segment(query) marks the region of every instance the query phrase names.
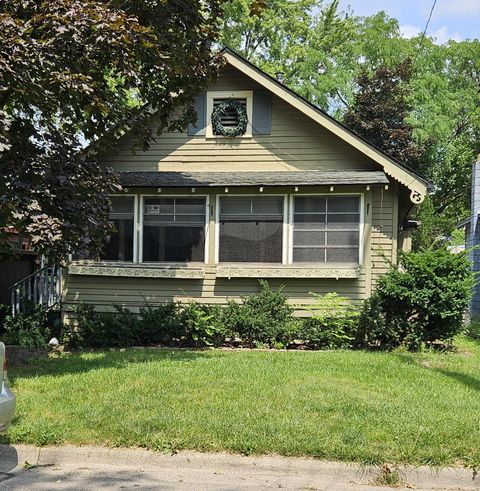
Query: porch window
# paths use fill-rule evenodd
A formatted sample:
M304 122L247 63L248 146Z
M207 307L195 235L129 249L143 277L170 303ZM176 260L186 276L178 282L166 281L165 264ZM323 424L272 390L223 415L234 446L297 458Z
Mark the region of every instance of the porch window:
M220 197L219 262L282 263L283 234L283 197Z
M316 263L359 263L360 211L360 196L316 196L314 197L294 197L293 249L293 262Z
M205 256L206 198L145 198L143 209L143 262L204 262Z
M104 250L101 258L105 260L120 261L133 261L134 239L134 196L121 196L119 197L111 197L111 204L112 208L110 218L114 225L115 231L111 232L107 235L106 242L104 246Z

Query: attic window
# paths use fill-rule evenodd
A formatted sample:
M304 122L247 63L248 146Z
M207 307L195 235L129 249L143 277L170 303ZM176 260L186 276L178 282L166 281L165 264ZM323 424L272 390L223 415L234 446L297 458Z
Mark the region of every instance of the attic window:
M217 129L214 123L213 119L216 114L219 114L217 119L220 126L228 131L234 131L238 129L239 136L246 133L248 123L247 112L247 101L245 98L239 99L228 98L228 99L213 99L212 126L213 135L225 136L222 132Z
M240 91L236 92L218 91L209 91L207 94L207 129L206 134L207 138L221 138L248 137L252 137L252 128L251 123L252 119L253 95L253 91ZM227 102L233 102L232 106L236 106L242 109L240 111L234 107L229 108L221 114L219 118L217 109L221 106L229 103ZM218 125L224 128L228 131L233 130L232 136L222 134L218 129ZM241 119L242 112L246 117L246 121ZM235 133L235 128L239 128L239 132ZM216 121L211 120L216 117Z

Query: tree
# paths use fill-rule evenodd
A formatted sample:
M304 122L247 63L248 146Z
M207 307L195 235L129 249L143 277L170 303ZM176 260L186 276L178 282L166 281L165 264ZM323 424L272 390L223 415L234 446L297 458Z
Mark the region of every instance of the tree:
M362 72L358 80L358 91L354 99L354 104L345 115L343 121L352 130L381 149L393 158L418 170L421 163L422 151L413 139L413 130L406 120L411 109L408 105L407 97L409 89L408 85L412 75L411 60L406 60L394 69L383 67L379 68L373 75L369 75L366 71Z
M285 84L340 119L351 102L356 88L355 81L363 67L372 70L382 65L395 66L402 59L414 53L414 43L400 37L399 23L382 12L370 17L362 18L354 16L350 11L340 11L338 0L330 1L303 0L295 2L287 0L269 0L262 10L249 15L256 0L227 0L224 6L225 26L221 33L221 42L234 49L272 75L279 71L283 71Z
M108 148L125 125L134 129L137 142L146 147L153 136L145 120L153 113L159 131L183 128L194 116L193 97L216 74L219 60L209 49L218 34L221 0L137 0L12 0L0 3L0 245L3 251L9 246L5 228L11 226L30 236L36 250L58 260L73 252L99 250L108 226L108 193L117 187L115 176L96 161L95 154ZM91 145L89 152L81 151L87 141Z
M417 63L417 73L411 83L411 104L415 109L410 115L409 120L415 128L414 137L419 144L425 146L426 176L435 184L435 192L431 197L431 206L425 202L420 208L418 216L422 223L429 224L436 230L436 234L418 234L416 246L428 247L431 241L452 233L457 222L470 215L470 184L472 164L480 151L480 40L469 40L458 42L451 41L443 45L438 45L427 39L425 43L425 50L420 63Z

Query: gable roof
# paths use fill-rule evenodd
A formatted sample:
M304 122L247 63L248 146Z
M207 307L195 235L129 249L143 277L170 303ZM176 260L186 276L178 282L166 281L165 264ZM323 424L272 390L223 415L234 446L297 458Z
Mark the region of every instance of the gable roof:
M229 64L304 114L338 137L382 166L385 173L408 188L411 192L411 201L417 204L422 202L427 194L430 183L414 171L393 158L352 131L322 110L257 67L240 55L229 48L224 48L221 52Z

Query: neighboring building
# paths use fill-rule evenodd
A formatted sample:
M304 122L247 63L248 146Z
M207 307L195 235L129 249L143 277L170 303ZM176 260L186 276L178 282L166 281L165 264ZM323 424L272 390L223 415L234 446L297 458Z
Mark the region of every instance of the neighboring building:
M32 249L30 241L26 238L22 237L20 233L12 227L2 229L6 232L14 254L3 254L0 249L0 304L7 305L11 302L11 293L10 288L17 282L34 273L40 262L38 255Z
M457 224L457 228L463 228L465 232L465 248L468 252L472 266L472 270L477 277L474 288L470 308L470 314L472 318L480 315L480 283L477 278L480 272L480 225L479 221L480 215L480 153L476 161L473 165L472 170L471 193L471 216Z
M104 162L119 172L124 192L113 197L113 219L118 230L110 238L103 261L72 261L65 276L63 302L66 311L79 302L95 304L101 311L120 304L134 309L145 303L158 304L173 300L221 304L259 290L258 279L266 279L274 286L285 285L285 292L301 314L312 300L308 292L324 293L334 291L355 300L367 298L374 288L378 277L396 262L398 249L410 247L408 217L414 205L422 202L427 192L427 182L411 170L395 161L314 106L230 50L225 50L226 64L219 79L197 98L198 122L183 133L164 133L145 151L132 151L128 132L119 140L116 151L103 157ZM225 130L244 133L234 137L221 136Z

